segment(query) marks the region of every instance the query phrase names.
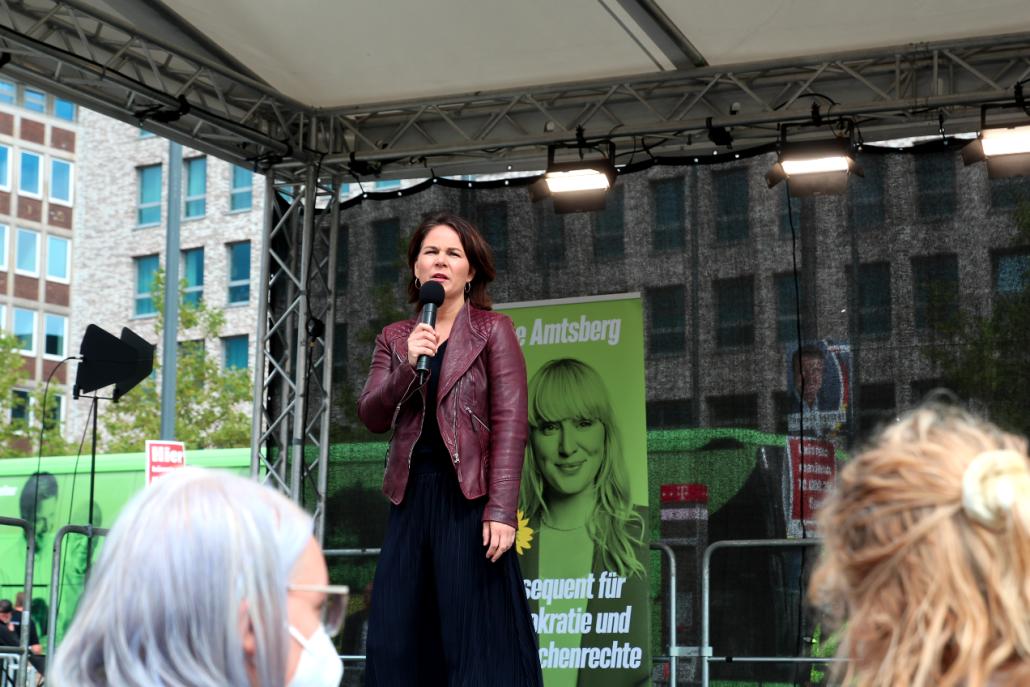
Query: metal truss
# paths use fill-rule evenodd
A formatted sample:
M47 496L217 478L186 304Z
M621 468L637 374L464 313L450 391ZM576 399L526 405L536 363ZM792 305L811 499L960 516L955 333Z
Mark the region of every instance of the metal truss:
M310 165L306 170L308 182L303 184L269 175L266 182L266 212L260 273L261 289L258 314L252 434L251 475L274 486L311 511L315 521L315 536L323 541L329 446L334 311L335 265L339 219L339 193L332 192L338 184L318 185L318 168Z
M980 104L1013 100L1013 84L1030 76L1030 33L915 45L720 67L707 67L618 79L338 109L322 113L350 149L326 159L330 164L349 156L390 165L432 166L437 173L448 168L468 171L470 163L498 170L498 163L540 165L547 145L574 139L580 126L588 139L611 138L627 155L632 149L645 158L644 150L710 153L716 148L706 135L710 127L728 127L738 148L776 141L776 125L813 122L813 102L826 123L843 116L857 121L867 136L898 137L939 133L941 114L950 134L978 128ZM796 138L827 136L827 127L821 130L797 130Z
M541 168L549 144L572 141L581 126L586 139L612 139L625 162L634 149L641 156L660 153L706 154L716 149L705 134L709 126L730 128L736 149L775 140L777 125L812 122L812 103L818 103L823 120L845 117L857 120L866 139L938 133L942 114L948 134L977 129L980 104L1011 101L1013 84L1030 76L1030 33L906 45L727 66L691 68L647 75L318 110L287 98L268 85L227 66L147 34L81 0L0 0L0 48L11 60L1 68L16 78L130 123L145 119L149 129L230 161L265 168L276 165L279 178L306 184L306 168L317 159L324 175L400 177ZM807 128L791 134L801 138L827 134Z

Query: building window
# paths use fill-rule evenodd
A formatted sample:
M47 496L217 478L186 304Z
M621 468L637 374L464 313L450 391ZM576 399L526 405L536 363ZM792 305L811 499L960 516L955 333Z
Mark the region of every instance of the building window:
M777 338L778 343L792 342L798 339L798 305L800 301L797 290L800 284L793 273L774 275L774 286L776 294Z
M651 185L654 213L652 240L654 251L678 250L685 246L684 177L653 181Z
M593 214L593 250L595 260L602 260L619 259L625 256L624 216L624 187L620 184L616 184L607 194L604 209Z
M28 88L23 88L23 99L22 104L24 108L35 112L46 113L46 93Z
M65 238L53 235L47 235L47 265L46 276L48 280L65 283L69 282L70 262L70 241Z
M12 392L12 398L10 419L12 423L19 422L30 424L30 395L29 391L15 388Z
M68 205L72 205L73 173L73 165L68 161L51 158L49 197L49 201L61 204Z
M710 427L756 429L758 428L758 418L757 395L743 395L710 396L707 400Z
M915 159L917 207L920 218L931 218L950 217L955 211L955 181L954 158L949 152L916 154Z
M185 281L185 288L183 294L183 303L198 307L203 297L204 273L204 251L202 247L182 251L182 274Z
M7 252L8 236L8 229L7 225L0 224L0 271L6 271L8 268Z
M335 288L339 290L346 289L347 281L349 258L349 229L345 225L338 228L337 243Z
M16 261L15 265L17 273L35 277L39 276L39 232L23 228L18 228L16 243Z
M154 283L159 267L159 255L149 255L134 258L136 277L134 316L145 316L157 314L153 297Z
M233 304L249 302L249 286L251 259L251 248L249 240L244 242L232 243L228 245L229 257L229 270L228 303Z
M912 258L914 322L918 329L931 329L950 324L956 315L959 302L959 283L957 255L953 254Z
M20 151L20 158L19 192L25 195L38 198L41 197L41 155L27 151Z
M249 356L248 335L241 335L237 336L223 337L224 368L229 370L238 369L247 369Z
M1030 250L1025 250L994 255L994 292L997 296L1006 297L1024 292L1030 284Z
M16 96L16 85L12 82L0 80L0 103L9 104L14 104Z
M399 259L401 249L400 242L400 218L390 218L372 222L372 228L374 240L374 253L373 280L375 284L382 285L395 283L401 270Z
M185 184L184 219L193 219L203 217L206 212L206 157L187 159L184 163L185 175Z
M18 308L13 308L14 319L13 324L13 333L18 340L18 350L31 355L35 355L35 336L37 320L37 311Z
M44 315L44 355L59 358L64 358L66 354L66 346L68 318L63 316L48 313Z
M73 102L59 98L55 98L54 103L54 116L59 119L74 122L76 119L76 106Z
M253 171L233 164L232 169L230 196L230 211L242 211L251 209L253 195L252 191Z
M686 310L685 287L681 285L647 289L647 301L649 316L650 343L649 350L653 354L682 353L686 347Z
M860 230L869 230L883 227L885 223L884 200L884 157L876 155L861 155L857 160L863 171L864 177L853 176L848 182L848 198L849 220L853 228Z
M991 204L993 209L1002 210L1011 210L1016 208L1019 204L1030 200L1030 181L1025 177L1007 177L1003 178L989 179Z
M734 169L712 174L712 181L714 188L716 241L721 242L732 242L746 240L749 231L748 220L749 203L747 169Z
M889 336L891 332L891 318L892 314L891 301L890 264L884 261L883 263L860 264L858 274L858 313L859 335L872 337Z
M564 222L563 217L554 212L553 203L549 200L544 200L536 203L534 209L536 222L537 240L537 259L539 266L546 270L556 268L564 264Z
M11 150L9 146L4 145L0 145L0 190L9 191L11 187L11 179L10 175L11 169Z
M347 338L348 332L347 323L336 323L334 333L332 350L333 358L333 366L334 370L344 370L347 368L348 346Z
M800 198L790 198L784 192L781 204L779 223L779 237L785 239L789 239L796 235L800 237L801 219L801 208L802 204Z
M162 169L160 164L137 168L138 194L137 225L141 227L159 225L161 220Z
M493 252L496 267L499 271L507 269L507 256L508 210L506 202L482 204L477 209L480 230Z
M668 429L694 427L696 423L693 414L693 405L691 399L678 399L674 400L660 400L646 402L646 417L647 429Z
M893 383L879 383L877 384L864 384L859 386L859 403L857 407L860 429L862 436L868 436L879 427L894 420L896 413L895 388Z
M716 343L719 348L746 346L754 344L754 311L753 278L749 276L734 279L716 280L713 285L716 304Z

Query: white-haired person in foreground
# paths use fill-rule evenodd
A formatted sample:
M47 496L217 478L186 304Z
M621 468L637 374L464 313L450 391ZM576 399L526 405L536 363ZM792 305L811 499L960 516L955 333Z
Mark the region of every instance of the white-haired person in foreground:
M1030 685L1030 462L1025 439L1008 433L957 408L933 405L913 410L884 431L843 469L835 494L824 504L819 521L825 540L823 556L813 575L810 591L816 603L837 613L844 622L839 654L850 659L839 684L855 687L998 687Z
M312 532L312 518L285 497L247 478L189 467L161 478L130 501L111 530L68 633L59 645L46 681L57 687L214 687L337 687L344 669L329 636L339 629L346 603L346 588L329 587L326 563Z

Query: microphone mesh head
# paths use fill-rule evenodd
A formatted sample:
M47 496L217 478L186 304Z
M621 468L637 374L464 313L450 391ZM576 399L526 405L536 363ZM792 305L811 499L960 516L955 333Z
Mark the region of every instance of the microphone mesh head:
M428 281L421 285L419 292L419 302L424 305L431 303L439 307L443 302L445 298L445 292L443 287L438 281Z

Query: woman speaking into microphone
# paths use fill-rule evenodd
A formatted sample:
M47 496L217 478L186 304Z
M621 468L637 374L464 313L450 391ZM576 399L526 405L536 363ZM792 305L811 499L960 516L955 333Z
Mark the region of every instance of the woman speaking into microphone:
M386 534L373 583L367 642L366 685L378 687L417 685L489 685L493 687L534 687L542 684L537 645L516 556L511 551L517 526L516 513L527 433L526 365L510 318L491 311L487 285L496 275L489 245L470 222L448 212L427 218L413 234L406 253L412 277L408 285L409 301L424 309L418 294L425 283L438 282L444 293L433 324L426 316L387 325L376 339L370 372L358 404L361 419L372 432L391 432L383 490L392 503ZM428 362L428 375L415 371L423 355Z

